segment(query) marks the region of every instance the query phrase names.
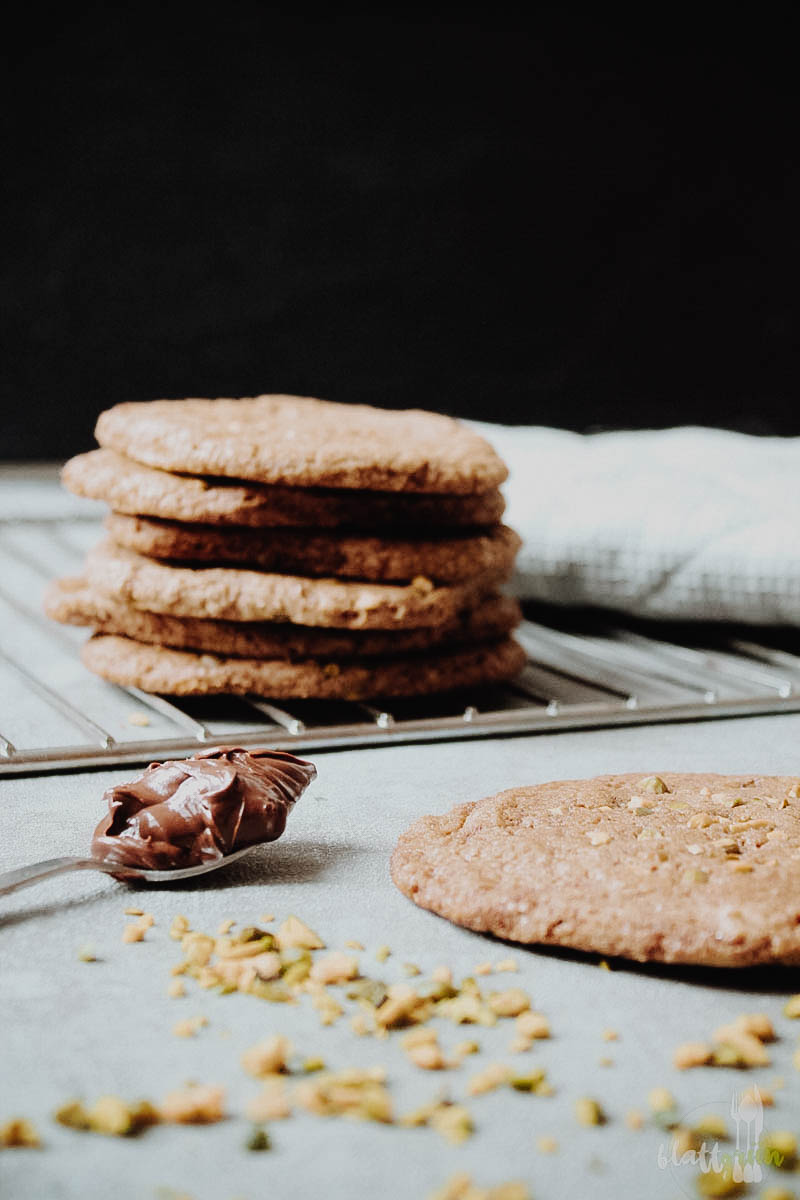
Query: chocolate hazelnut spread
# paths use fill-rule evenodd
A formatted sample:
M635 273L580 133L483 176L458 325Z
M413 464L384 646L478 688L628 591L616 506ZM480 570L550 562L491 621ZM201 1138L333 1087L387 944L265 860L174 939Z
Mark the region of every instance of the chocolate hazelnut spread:
M184 760L153 763L136 780L109 788L104 794L110 812L96 828L92 842L92 856L120 865L159 870L187 867L212 860L252 845L277 839L283 833L289 811L316 774L315 766L288 753L263 749L248 750L224 746L203 751Z

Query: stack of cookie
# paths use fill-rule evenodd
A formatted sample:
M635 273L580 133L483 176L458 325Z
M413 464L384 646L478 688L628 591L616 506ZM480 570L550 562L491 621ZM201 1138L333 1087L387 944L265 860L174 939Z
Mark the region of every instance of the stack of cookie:
M101 448L71 459L62 478L71 491L108 502L107 538L89 554L82 577L57 580L46 596L46 611L58 621L94 628L82 654L88 669L114 682L164 694L250 693L268 697L359 699L415 695L509 679L523 667L524 653L511 634L520 618L517 602L498 591L511 572L520 538L500 522L504 505L498 486L506 476L505 466L483 438L448 417L420 411L395 412L289 396L261 396L253 399L164 401L119 405L100 415L96 433Z

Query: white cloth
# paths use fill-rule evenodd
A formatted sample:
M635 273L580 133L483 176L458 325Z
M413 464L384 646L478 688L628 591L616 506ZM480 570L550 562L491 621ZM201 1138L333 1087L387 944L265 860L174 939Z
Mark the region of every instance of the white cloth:
M800 623L800 438L758 438L726 431L695 427L582 435L541 427L515 427L473 423L506 461L512 474L504 489L509 503L505 520L524 537L514 588L523 597L563 605L599 605L646 617L689 619L727 619L764 624Z

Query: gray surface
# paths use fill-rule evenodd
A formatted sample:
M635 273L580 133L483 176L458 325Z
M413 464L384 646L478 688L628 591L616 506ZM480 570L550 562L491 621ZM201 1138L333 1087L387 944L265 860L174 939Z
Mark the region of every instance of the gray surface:
M766 1110L768 1129L800 1125L799 1075L790 1062L800 1028L780 1015L786 992L800 990L797 972L714 973L621 967L608 973L581 957L513 949L522 971L495 979L528 987L535 1006L550 1016L555 1036L527 1056L547 1068L557 1093L549 1100L502 1091L469 1101L478 1132L466 1145L453 1149L429 1129L406 1130L299 1115L273 1126L274 1151L254 1156L242 1149L248 1126L238 1114L258 1086L237 1065L240 1051L272 1030L289 1033L303 1054L321 1054L331 1066L384 1063L399 1112L431 1097L443 1083L459 1097L478 1060L443 1076L409 1066L396 1040L355 1039L345 1021L324 1030L309 1006L272 1006L247 996L220 997L196 989L184 1000L166 998L169 970L180 954L166 932L173 913L184 912L195 927L214 931L222 918L255 919L265 911L300 914L335 946L352 937L364 941L363 970L395 979L405 959L428 969L443 961L463 975L483 960L506 957L509 949L416 909L392 887L386 866L395 837L415 816L517 784L612 771L701 770L797 773L800 717L776 717L693 725L626 729L468 743L317 754L319 778L299 804L282 841L207 882L135 896L103 877L71 876L0 902L0 1064L0 1119L17 1112L34 1118L48 1141L44 1151L0 1151L0 1193L4 1198L155 1197L159 1186L170 1186L198 1200L259 1200L263 1197L424 1197L457 1170L469 1170L483 1185L516 1176L528 1180L537 1200L595 1197L668 1198L694 1194L693 1169L659 1170L660 1130L628 1131L622 1116L656 1084L673 1087L684 1113L714 1111L729 1117L732 1093L747 1083L785 1076L775 1111ZM105 785L131 776L124 767L116 772L6 780L0 786L0 868L86 849ZM157 1098L189 1078L227 1085L232 1119L210 1128L155 1128L132 1142L75 1133L55 1125L48 1114L73 1094L92 1099L104 1092ZM720 1021L753 1009L770 1012L781 1034L770 1068L752 1074L706 1069L680 1074L670 1066L672 1050L682 1041L706 1037ZM143 944L122 945L123 906L137 899L156 915L156 924ZM579 1130L572 1117L573 1100L584 1093L599 1097L611 1119L602 1129ZM511 1025L478 1031L485 1062L505 1059ZM176 1019L205 1014L210 1024L192 1041L170 1034ZM560 1153L544 1157L534 1143L543 1132L559 1137ZM395 952L384 968L374 963L374 949L386 941ZM90 941L103 961L81 964L77 950ZM445 1024L445 1046L474 1031ZM600 1034L608 1026L620 1030L620 1042L607 1045ZM599 1067L602 1055L612 1055L615 1066Z

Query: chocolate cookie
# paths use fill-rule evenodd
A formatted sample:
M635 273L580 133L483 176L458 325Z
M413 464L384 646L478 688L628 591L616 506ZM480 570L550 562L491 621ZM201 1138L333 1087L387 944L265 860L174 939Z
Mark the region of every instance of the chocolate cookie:
M424 576L438 583L459 583L486 572L509 573L522 540L508 526L498 525L481 533L432 539L382 538L351 533L256 529L184 524L111 513L105 520L106 529L116 544L153 558L201 564L234 564L283 573L358 579L380 582L405 581Z
M482 437L449 417L419 410L390 411L361 405L339 404L311 398L277 395L240 399L194 399L121 404L101 414L95 432L99 443L139 462L166 470L295 486L351 488L430 493L473 494L496 488L508 475L502 460Z
M468 928L520 942L548 944L643 960L739 967L759 963L800 964L800 778L663 773L659 776L619 775L514 788L476 803L462 804L444 816L423 816L400 839L390 862L393 881L414 902Z
M276 699L329 699L364 700L379 697L415 696L506 680L519 672L525 661L525 652L513 639L508 638L450 652L376 659L368 663L348 661L322 663L311 659L298 662L189 653L103 634L92 637L83 648L82 657L86 667L109 681L155 693L187 696L223 693L260 695Z
M246 622L180 617L143 611L97 590L83 577L55 581L46 592L44 605L47 615L61 623L92 627L99 632L122 635L139 641L183 649L209 651L236 657L345 659L406 653L500 638L513 630L522 618L517 600L491 592L478 606L458 614L451 624L434 629L356 631L307 627L289 624Z
M369 530L490 526L499 520L505 508L503 497L497 489L471 495L434 495L263 485L174 474L142 465L110 449L97 449L70 459L62 470L63 485L76 494L105 501L119 513L222 526L335 528L348 527Z
M475 576L469 583L437 586L423 576L407 584L372 583L271 573L230 567L199 568L164 564L104 541L87 555L86 574L97 591L145 611L177 616L246 621L278 621L306 625L356 629L440 628L456 621L463 610L473 607L503 579L503 573L490 572Z

